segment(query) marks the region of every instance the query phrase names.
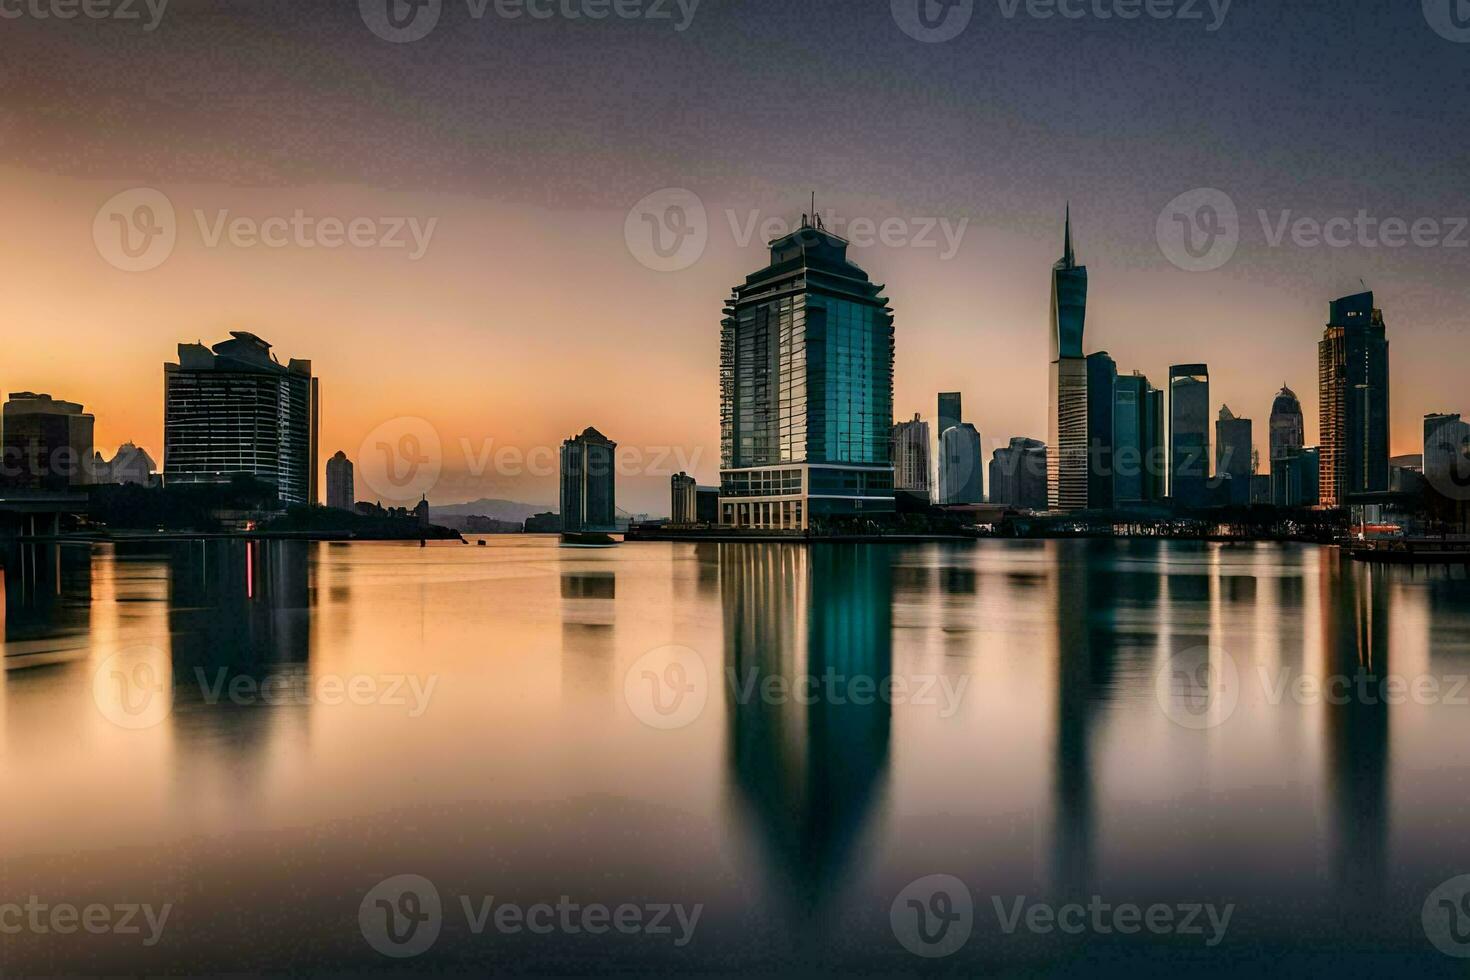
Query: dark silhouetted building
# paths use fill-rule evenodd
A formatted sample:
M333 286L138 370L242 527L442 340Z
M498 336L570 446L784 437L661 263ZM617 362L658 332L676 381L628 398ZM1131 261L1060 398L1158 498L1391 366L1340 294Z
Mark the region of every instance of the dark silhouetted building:
M683 471L671 476L671 499L670 522L677 525L697 523L697 481Z
M893 464L889 450L893 417L893 316L879 286L847 258L848 242L822 229L818 218L770 244L770 263L736 287L726 307L721 331L721 523L739 527L806 529L830 519L894 512Z
M1215 472L1216 478L1226 489L1226 498L1230 504L1240 506L1248 505L1251 501L1251 482L1254 474L1252 420L1236 417L1226 404L1221 408L1216 425L1216 459Z
M949 428L959 424L963 420L962 407L962 394L958 392L939 392L938 397L938 413L937 420L938 430L936 437L942 436L943 432Z
M339 449L326 463L326 485L327 507L351 511L355 502L354 471L353 465L344 452Z
M14 392L3 407L3 481L6 486L24 489L62 491L92 482L94 417L78 403L54 399L46 393Z
M1462 533L1470 532L1470 425L1461 420L1460 414L1431 414L1424 417L1424 443L1422 461L1423 476L1428 489L1426 500L1432 518L1446 529Z
M231 338L210 348L198 343L178 345L179 362L164 364L164 480L167 485L226 483L242 473L274 488L282 504L317 503L319 387L308 360L292 359L284 366L271 354L271 345L250 332L232 331Z
M130 441L120 446L111 460L105 460L100 452L94 454L92 479L95 484L131 484L145 486L156 486L159 482L155 461L144 449Z
M1330 305L1330 318L1319 346L1319 419L1321 462L1321 503L1329 507L1345 507L1351 494L1388 491L1389 483L1389 348L1382 311L1374 308L1373 292L1366 292L1334 300Z
M1293 453L1299 454L1304 447L1304 426L1302 409L1297 395L1284 384L1274 400L1269 422L1269 459L1271 479L1271 501L1279 506L1300 506L1288 502L1287 476L1289 468L1285 463Z
M971 424L962 422L945 430L940 439L939 492L938 503L942 505L956 505L980 503L984 501L984 465L980 432Z
M1115 443L1115 405L1117 374L1116 364L1107 352L1098 352L1087 356L1088 452L1088 507L1092 509L1110 509L1115 506L1114 465Z
M1013 437L1008 446L995 449L990 465L990 503L1020 509L1042 511L1048 508L1047 487L1047 448L1042 441L1021 437Z
M562 530L567 532L616 530L615 479L615 462L616 444L591 426L562 444L560 459L561 469L560 498Z
M1077 264L1073 247L1069 206L1065 223L1063 256L1053 266L1049 331L1051 350L1049 389L1048 500L1050 509L1062 512L1085 509L1088 505L1088 430L1087 363L1082 351L1087 297L1087 272L1085 267Z
M913 420L894 424L892 435L892 456L894 463L894 485L896 490L904 490L927 495L930 487L930 442L929 427L916 412Z
M1208 503L1208 488L1210 452L1209 423L1209 377L1207 364L1185 364L1170 367L1169 400L1170 429L1169 438L1169 496L1178 507L1202 507Z
M1163 436L1164 429L1162 392L1154 388L1145 376L1136 371L1131 375L1117 377L1114 385L1113 438L1114 443L1112 457L1114 506L1121 507L1155 503L1163 499L1165 459Z

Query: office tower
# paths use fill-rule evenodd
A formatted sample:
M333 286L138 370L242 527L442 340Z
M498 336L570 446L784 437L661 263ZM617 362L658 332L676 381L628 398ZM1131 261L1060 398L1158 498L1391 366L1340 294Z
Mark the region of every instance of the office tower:
M1269 455L1272 502L1279 506L1300 506L1288 502L1288 459L1291 455L1300 453L1304 446L1304 426L1302 409L1297 395L1284 384L1273 403L1269 424Z
M893 316L878 285L846 257L848 242L804 220L800 230L770 243L770 264L736 286L726 306L721 335L721 522L740 527L808 529L829 519L893 512L895 506L890 442L893 414Z
M1424 499L1430 518L1444 530L1461 533L1470 532L1470 424L1462 421L1460 414L1431 414L1424 417L1423 474L1427 489Z
M5 485L22 489L62 491L92 482L94 415L84 412L82 404L55 399L47 393L14 392L3 406L3 476Z
M1351 494L1388 490L1389 350L1382 310L1375 309L1372 291L1337 299L1330 304L1330 318L1319 346L1319 420L1321 463L1321 504L1330 507L1345 507Z
M1088 454L1088 508L1093 509L1112 509L1115 505L1115 444L1114 417L1117 376L1116 362L1105 352L1098 352L1087 356Z
M1087 363L1082 353L1087 293L1087 268L1076 263L1070 228L1070 210L1068 206L1065 224L1063 257L1054 265L1052 276L1050 328L1051 357L1049 389L1048 490L1049 509L1059 511L1079 510L1088 507L1088 432Z
M1254 474L1252 420L1239 418L1226 405L1221 408L1216 425L1216 478L1228 486L1228 503L1243 507L1251 502L1251 479Z
M1022 437L1013 437L1007 447L995 449L990 465L990 503L1020 509L1047 510L1047 453L1045 444L1038 440Z
M1112 458L1114 506L1140 505L1161 500L1164 467L1162 393L1151 385L1146 376L1135 370L1132 375L1117 377L1114 386L1113 433L1114 441Z
M938 431L936 435L940 436L949 428L959 424L962 420L962 397L960 392L940 392L938 396Z
M209 347L199 344L178 344L179 363L164 363L164 480L167 485L228 483L236 475L245 475L274 488L282 504L305 504L318 502L317 436L319 421L319 387L308 360L292 359L284 366L271 354L271 345L250 332L231 331L231 339Z
M671 524L691 524L697 522L697 481L683 471L671 476Z
M981 435L972 424L962 422L949 428L940 436L939 503L947 505L974 504L984 501L984 478Z
M1297 508L1314 507L1319 504L1319 474L1320 456L1318 448L1286 448L1284 457L1274 465L1272 477L1272 500L1277 506Z
M355 503L354 468L344 451L338 450L326 463L326 494L328 507L344 510L353 510Z
M591 426L579 435L569 438L562 444L560 456L560 491L562 530L568 532L614 530L616 526L615 505L615 460L616 444Z
M1170 367L1169 398L1170 432L1169 437L1169 494L1176 506L1201 507L1207 503L1207 483L1209 476L1209 378L1207 364L1185 364Z
M892 435L892 456L894 463L894 489L927 494L930 487L930 441L928 424L916 413L913 420L894 424Z

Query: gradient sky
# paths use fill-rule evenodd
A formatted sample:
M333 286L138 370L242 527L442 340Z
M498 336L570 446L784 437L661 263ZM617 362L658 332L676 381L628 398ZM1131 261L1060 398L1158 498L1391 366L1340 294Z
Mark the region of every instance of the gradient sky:
M543 453L588 424L640 453L653 473L619 482L624 508L666 513L669 447L693 461L700 482L715 482L718 463L718 318L731 286L766 261L760 235L739 241L749 218L796 220L814 191L822 211L844 218L969 221L957 251L876 244L851 253L886 288L897 318L896 414L934 416L936 390L959 389L988 449L1014 435L1045 436L1048 282L1068 198L1091 287L1086 344L1161 384L1170 362L1208 361L1214 402L1254 419L1260 449L1273 393L1285 381L1303 397L1309 444L1316 434L1316 349L1330 298L1370 285L1386 315L1392 347L1393 452L1418 452L1425 411L1470 411L1470 247L1270 246L1259 217L1450 219L1470 215L1470 47L1433 31L1418 0L1236 0L1216 32L1203 20L1038 19L978 0L968 29L947 43L922 43L900 31L887 0L701 0L683 32L670 20L471 19L465 0L446 0L438 28L417 43L389 44L368 31L355 2L172 2L156 30L117 20L0 19L0 201L6 221L0 312L8 337L0 384L82 401L96 416L100 448L133 438L161 460L161 365L181 340L213 342L246 328L275 343L279 356L311 358L323 384L323 458L340 447L356 458L367 433L402 416L427 419L443 445L445 478L428 495L437 504L490 495L546 504L556 499L552 475L466 474L486 446ZM437 218L426 255L412 262L405 250L208 247L193 210L214 215ZM1202 186L1226 191L1241 212L1240 249L1222 269L1191 274L1169 263L1154 237L1159 213L1174 196ZM158 269L130 274L110 266L93 243L93 219L112 195L142 185L165 193L180 219L176 249ZM709 245L689 269L659 273L637 262L623 236L633 204L664 187L689 188L706 206Z

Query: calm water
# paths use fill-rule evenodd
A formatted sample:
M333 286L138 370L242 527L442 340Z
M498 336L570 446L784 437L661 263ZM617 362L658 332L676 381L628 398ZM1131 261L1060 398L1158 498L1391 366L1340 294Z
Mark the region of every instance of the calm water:
M515 972L1111 972L1316 970L1462 974L1466 963L1436 951L1420 914L1433 888L1470 870L1470 688L1470 585L1464 571L1363 568L1316 548L1081 541L896 547L648 544L579 551L530 537L491 539L488 546L223 542L27 549L8 563L0 732L0 902L172 906L157 935L25 927L0 934L3 969L18 972ZM1157 932L1005 930L999 911L1096 897L1120 905L1234 908L1222 936ZM693 930L600 931L482 926L472 914L491 905L627 905L649 927L659 905L701 906ZM373 948L388 920L369 892L396 875L422 875L440 898L421 956L388 959ZM926 960L904 948L920 910L941 916L960 906L911 881L953 875L974 904L968 937L950 957ZM424 894L407 905L396 890L382 909L431 921ZM892 698L864 696L886 678Z

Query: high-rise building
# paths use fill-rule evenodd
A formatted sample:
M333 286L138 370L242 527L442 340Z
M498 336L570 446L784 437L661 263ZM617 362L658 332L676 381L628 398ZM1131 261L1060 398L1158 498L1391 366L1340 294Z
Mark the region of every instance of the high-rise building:
M1228 487L1228 503L1238 506L1248 505L1251 501L1251 480L1254 474L1252 420L1235 416L1228 406L1223 405L1216 423L1215 470L1216 478Z
M671 523L678 525L697 523L697 481L691 476L682 471L671 476Z
M1461 532L1470 531L1470 424L1462 421L1460 414L1431 414L1424 417L1423 474L1428 489L1425 498L1431 517L1446 530Z
M305 504L318 502L318 468L319 382L311 373L311 361L293 358L284 366L271 354L271 345L252 333L232 330L231 339L208 347L198 343L178 345L179 362L164 364L164 481L169 485L226 483L238 475L246 475L274 488L283 504Z
M25 489L61 491L93 482L94 444L94 415L84 412L82 404L56 399L46 393L14 392L3 405L3 465L0 470L5 485Z
M938 397L938 430L936 437L941 436L949 428L959 424L962 420L962 395L958 392L939 392Z
M616 530L615 481L615 462L616 444L591 426L563 442L560 455L560 493L562 530L568 532Z
M1047 487L1047 450L1044 442L1024 437L1012 437L1008 446L995 449L989 468L990 478L989 503L1015 508L1040 511L1048 508Z
M1301 405L1297 396L1290 388L1283 384L1273 403L1269 424L1269 459L1272 491L1271 496L1272 502L1278 506L1300 506L1288 502L1288 459L1294 454L1299 454L1304 447L1304 425Z
M1063 257L1054 265L1052 276L1050 328L1051 357L1049 389L1048 490L1049 509L1059 511L1081 510L1088 506L1088 430L1087 363L1082 351L1087 295L1087 269L1077 264L1072 243L1069 206L1065 223Z
M1171 366L1169 388L1169 495L1177 507L1202 507L1208 503L1207 485L1210 459L1209 416L1209 372L1206 364L1186 364Z
M1283 459L1273 464L1272 489L1272 501L1278 506L1297 508L1318 506L1319 500L1319 476L1320 456L1318 448L1287 448Z
M338 450L326 463L326 494L328 507L344 510L353 510L355 503L354 468L344 451Z
M928 425L917 412L911 421L895 423L892 433L892 456L894 464L894 489L927 494L930 487L930 438Z
M1114 441L1112 457L1114 506L1118 507L1159 502L1163 497L1164 452L1163 447L1163 396L1140 372L1135 371L1131 376L1117 376L1114 387L1113 431Z
M1330 304L1330 317L1319 346L1319 420L1321 463L1321 503L1329 507L1346 507L1350 494L1387 491L1389 483L1389 345L1382 311L1375 308L1372 291L1337 299Z
M980 433L972 424L962 422L945 430L940 439L939 490L939 503L950 505L972 504L984 502L984 466Z
M878 284L847 258L847 241L829 233L816 221L770 243L770 264L736 286L725 310L721 336L721 522L740 527L807 529L827 519L893 512L895 506L890 442L893 414L894 319Z
M1107 352L1097 352L1087 356L1088 452L1088 508L1093 509L1112 509L1115 505L1115 390L1118 379L1116 364Z

